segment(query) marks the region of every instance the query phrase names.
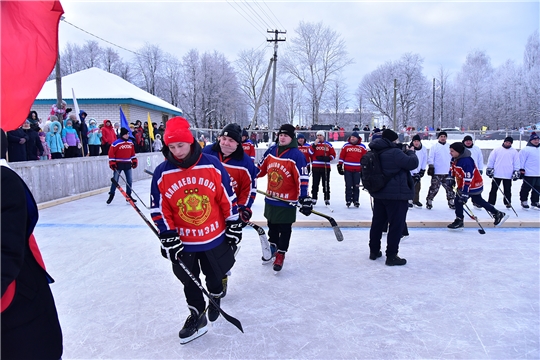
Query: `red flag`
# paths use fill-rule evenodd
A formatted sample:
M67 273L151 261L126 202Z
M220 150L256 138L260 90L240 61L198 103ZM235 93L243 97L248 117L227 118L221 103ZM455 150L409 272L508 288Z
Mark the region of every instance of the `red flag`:
M7 1L1 0L1 78L0 125L5 132L18 128L25 120L35 99L55 65L58 55L58 28L60 17L64 12L59 1Z

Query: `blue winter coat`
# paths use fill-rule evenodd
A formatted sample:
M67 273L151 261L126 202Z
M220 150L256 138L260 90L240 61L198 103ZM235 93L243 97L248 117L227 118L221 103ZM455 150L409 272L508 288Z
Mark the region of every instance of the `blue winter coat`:
M54 121L50 124L49 129L49 131L46 135L46 142L48 143L51 153L62 153L63 149L63 144L61 136L61 126L59 122L58 121ZM57 130L55 133L54 129L56 125L57 126Z

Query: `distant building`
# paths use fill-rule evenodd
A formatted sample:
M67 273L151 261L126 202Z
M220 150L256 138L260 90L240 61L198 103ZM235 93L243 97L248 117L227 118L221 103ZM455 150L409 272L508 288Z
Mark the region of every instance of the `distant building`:
M164 123L171 117L182 115L182 110L151 94L141 89L118 76L94 67L62 77L62 95L69 107L73 108L73 89L80 109L84 110L89 116L96 119L99 125L105 119L109 119L112 123L119 122L119 107L120 105L129 123L140 119L143 124L147 119L150 112L151 121L157 123ZM51 110L51 106L56 103L56 80L51 80L46 82L37 97L31 109L36 111L44 123L47 119Z

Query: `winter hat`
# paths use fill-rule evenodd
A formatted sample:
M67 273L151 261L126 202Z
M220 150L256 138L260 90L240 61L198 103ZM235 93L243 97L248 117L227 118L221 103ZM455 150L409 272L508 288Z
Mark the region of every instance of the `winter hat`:
M438 138L442 135L448 136L447 133L448 132L442 131L437 134L437 138Z
M164 135L164 139L165 145L169 145L170 143L181 142L189 143L189 144L193 143L194 138L190 130L190 125L186 119L182 117L178 116L172 118L167 121Z
M530 136L530 140L540 139L538 138L540 138L537 134L536 132L532 132Z
M382 133L382 138L388 139L388 140L392 142L398 139L398 134L392 130L388 129L385 129Z
M129 134L129 132L126 128L122 127L120 131L120 135L121 137L127 134Z
M39 137L44 136L46 136L45 132L41 131L38 133L38 135Z
M460 142L456 142L452 144L451 143L450 148L454 150L460 154L463 154L465 150L465 146Z
M323 130L319 130L319 132L318 130L316 134L317 136L320 135L325 136L325 134Z
M512 145L513 141L513 138L510 136L509 136L505 138L503 142L503 143L506 142L510 142Z
M280 128L277 135L283 134L287 135L293 139L295 138L295 127L289 124L285 124L280 127Z
M49 118L49 119L51 122L58 121L58 117L55 115L51 115Z
M249 135L247 131L248 130L243 129L242 132L242 137L246 136L244 137L249 137Z
M234 123L230 123L232 124L227 124L223 129L220 135L221 136L227 136L231 138L240 144L242 143L242 130L241 128L238 124Z
M89 124L93 124L91 123L96 124L97 124L97 123L96 119L92 118L89 118Z
M350 136L351 136L361 139L361 138L357 131L353 131Z
M374 128L373 131L373 133L378 133L382 131L378 128Z
M297 134L297 139L301 139L299 138L305 139L305 138L304 134L300 133Z
M473 141L472 137L470 135L466 135L463 139L463 143L466 141Z
M417 141L421 141L421 139L419 135L417 134L413 136L412 141L419 140Z

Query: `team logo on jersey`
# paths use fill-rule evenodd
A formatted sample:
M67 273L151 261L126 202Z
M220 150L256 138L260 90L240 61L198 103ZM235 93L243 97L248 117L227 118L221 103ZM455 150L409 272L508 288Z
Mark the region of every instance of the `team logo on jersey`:
M188 189L183 192L187 195L182 199L178 200L177 205L179 209L178 213L181 219L195 226L198 226L206 222L211 213L211 207L209 197L206 195L200 195L198 189Z
M273 170L268 173L269 188L273 190L279 190L281 187L283 183L283 177L281 173L277 170Z

